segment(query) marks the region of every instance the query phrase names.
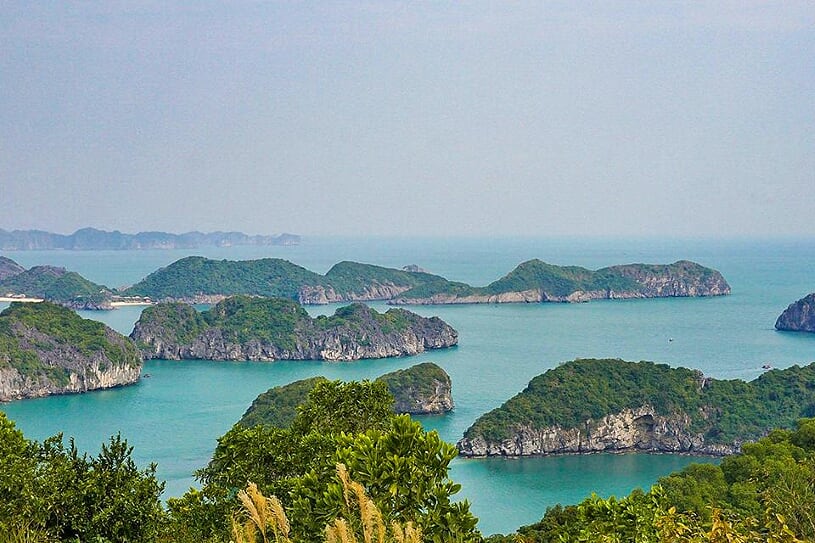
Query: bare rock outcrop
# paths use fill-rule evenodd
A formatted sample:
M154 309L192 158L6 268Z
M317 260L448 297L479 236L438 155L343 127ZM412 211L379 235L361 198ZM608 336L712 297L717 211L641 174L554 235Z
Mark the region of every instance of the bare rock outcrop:
M291 300L276 298L231 297L222 301L204 315L183 304L159 304L146 309L137 323L131 336L140 346L145 357L174 360L187 359L272 361L277 360L319 360L342 361L415 355L427 350L455 346L458 341L458 332L437 317L425 318L403 309L392 309L383 314L359 303L338 309L334 316L312 319L299 304Z
M815 332L815 293L812 293L790 305L778 318L775 324L775 328L779 330L792 331Z
M588 419L580 427L564 428L557 425L538 429L527 426L517 427L511 437L497 442L491 442L480 436L460 440L457 445L461 456L518 456L630 451L676 453L722 456L737 453L740 449L740 443L726 444L706 444L704 434L692 431L690 417L682 413L667 416L658 414L652 405L644 405L635 409L626 409L618 413L610 414L596 420Z
M142 362L139 352L130 340L100 323L83 319L69 309L47 302L36 304L15 303L0 314L0 397L0 401L38 397L56 394L78 393L99 389L111 388L133 383L139 379Z

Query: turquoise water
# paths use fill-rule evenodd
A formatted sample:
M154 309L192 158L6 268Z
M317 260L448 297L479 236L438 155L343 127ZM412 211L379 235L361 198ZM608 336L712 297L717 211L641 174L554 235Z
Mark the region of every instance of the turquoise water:
M451 374L456 410L442 417L423 417L421 422L454 443L477 417L522 390L531 378L563 361L579 357L616 357L632 360L649 360L697 368L714 377L752 379L760 374L763 363L782 368L815 360L815 335L774 332L773 323L785 306L815 289L815 240L731 241L468 239L322 239L307 239L298 247L238 248L189 251L68 252L62 251L3 253L26 266L45 263L63 265L99 283L116 286L133 283L155 269L190 254L232 259L281 257L322 273L342 259L399 267L413 263L450 278L481 286L503 275L523 260L538 258L557 264L575 264L593 268L629 262L668 263L684 257L721 270L732 286L734 294L723 298L605 301L582 304L540 304L414 307L419 314L440 316L460 331L460 346L411 358L343 363L302 362L252 363L150 361L143 371L152 375L134 386L88 394L15 402L1 406L29 437L40 439L61 431L76 438L78 446L91 450L119 430L134 446L139 463L158 462L159 475L167 481L167 496L178 495L195 482L190 474L207 462L216 441L241 415L257 394L270 387L318 374L345 379L370 378L429 359L441 365ZM539 519L548 505L577 502L592 492L620 495L683 466L692 458L664 455L593 455L551 458L456 460L451 469L452 478L463 485L462 496L470 500L484 533L505 532ZM110 312L82 312L83 316L98 319L128 334L142 309L124 308ZM312 314L333 312L335 306L309 308Z

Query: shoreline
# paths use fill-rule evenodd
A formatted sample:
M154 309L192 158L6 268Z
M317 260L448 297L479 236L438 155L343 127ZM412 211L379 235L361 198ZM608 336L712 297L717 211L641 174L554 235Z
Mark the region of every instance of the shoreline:
M153 302L145 301L110 301L110 305L114 307L140 306L150 306L155 304Z
M35 303L39 303L44 301L44 299L36 298L22 297L0 296L0 303L7 302L18 302Z

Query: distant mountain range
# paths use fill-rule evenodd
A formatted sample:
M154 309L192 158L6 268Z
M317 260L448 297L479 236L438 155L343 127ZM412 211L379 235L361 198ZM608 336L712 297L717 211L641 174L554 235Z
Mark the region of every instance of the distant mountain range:
M192 249L204 246L225 247L247 245L263 246L278 245L296 245L300 243L300 236L286 233L275 235L249 235L239 232L218 232L204 233L195 231L181 234L175 234L164 232L140 232L136 234L129 234L116 231L111 232L92 228L83 228L71 234L66 235L36 230L19 230L7 231L0 228L0 250L14 251L63 249L68 250L127 250L150 249Z

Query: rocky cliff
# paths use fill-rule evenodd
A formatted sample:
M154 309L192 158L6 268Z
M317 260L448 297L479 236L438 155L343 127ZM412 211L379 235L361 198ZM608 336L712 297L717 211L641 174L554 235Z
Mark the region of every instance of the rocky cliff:
M136 382L139 378L142 362L137 349L130 340L98 322L82 319L71 310L48 302L36 304L14 303L0 314L0 401L4 401L58 394L74 393L119 386Z
M312 319L298 303L288 299L233 297L224 300L208 311L200 314L188 306L173 303L161 304L145 309L130 336L142 347L146 357L169 359L248 360L262 361L285 360L322 360L341 361L414 355L429 349L445 348L457 344L458 334L454 329L436 317L424 318L402 309L393 309L381 314L363 304L354 304L337 310L333 316Z
M526 389L500 407L480 417L467 431L458 445L460 453L467 456L510 456L629 451L670 452L711 455L722 455L736 453L743 442L758 439L772 428L792 427L798 418L810 416L815 408L815 365L768 371L752 382L706 378L698 371L647 362L590 359L568 362L532 379Z
M555 266L538 260L532 260L523 263L504 277L484 287L472 287L458 283L433 282L404 292L388 302L397 305L461 304L488 303L586 302L591 300L669 297L695 297L728 295L731 288L719 272L689 261L679 261L669 265L632 264L609 267L594 271L574 266L568 267Z
M815 332L815 293L811 293L805 297L791 304L778 318L775 324L775 328L779 330L794 331Z
M719 456L733 454L740 450L740 443L724 444L714 444L706 443L704 434L693 431L691 418L681 412L671 416L660 415L653 406L645 405L640 407L607 415L597 420L587 419L581 427L564 428L557 425L541 428L521 425L517 427L510 438L494 442L488 440L481 436L461 439L457 445L462 456L519 456L629 451L682 453Z

